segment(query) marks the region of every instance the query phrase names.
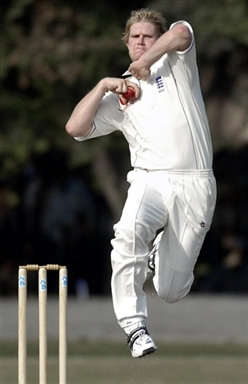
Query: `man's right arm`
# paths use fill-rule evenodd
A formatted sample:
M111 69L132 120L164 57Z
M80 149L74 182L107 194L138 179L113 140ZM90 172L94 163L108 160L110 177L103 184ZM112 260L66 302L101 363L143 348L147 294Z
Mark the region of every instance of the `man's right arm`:
M80 101L75 107L66 125L66 129L67 133L74 137L81 136L86 136L90 133L92 126L94 117L98 107L104 95L107 90L104 85L104 81L100 81L87 95L80 100Z
M127 88L130 82L124 79L118 78L104 78L84 97L81 100L76 106L73 111L66 125L66 129L67 133L74 137L88 136L91 131L95 114L104 95L108 91L112 91L113 93L120 94L127 92ZM135 96L137 99L140 95L140 91L139 87L135 83L131 83L135 91Z

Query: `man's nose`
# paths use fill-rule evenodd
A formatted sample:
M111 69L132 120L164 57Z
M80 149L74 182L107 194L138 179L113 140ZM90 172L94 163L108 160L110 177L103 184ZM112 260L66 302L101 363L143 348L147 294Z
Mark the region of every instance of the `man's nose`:
M140 35L138 41L138 43L143 45L144 43L144 39L143 35Z

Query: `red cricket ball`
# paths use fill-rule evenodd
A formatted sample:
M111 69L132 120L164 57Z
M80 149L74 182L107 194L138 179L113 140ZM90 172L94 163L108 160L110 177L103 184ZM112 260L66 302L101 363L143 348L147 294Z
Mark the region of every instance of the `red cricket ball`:
M134 90L130 85L127 90L128 91L122 94L125 99L129 100L134 98L135 96L135 92Z
M120 95L120 101L123 105L127 104L127 101L132 100L135 98L135 93L134 89L130 86L128 86L127 90L128 91Z

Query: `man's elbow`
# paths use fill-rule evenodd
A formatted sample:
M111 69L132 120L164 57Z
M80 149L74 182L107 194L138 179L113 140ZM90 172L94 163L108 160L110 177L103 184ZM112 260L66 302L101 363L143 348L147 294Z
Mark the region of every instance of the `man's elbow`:
M80 127L74 122L69 119L69 121L67 122L65 127L66 131L70 136L75 137L81 137L85 136L85 137L89 134L91 130L91 125L90 127L86 126L85 127L81 125Z
M75 137L76 136L75 133L75 128L73 123L69 120L66 124L65 128L67 133L71 136Z
M176 33L177 32L179 39L179 45L178 50L183 51L187 49L190 45L192 40L192 35L189 29L186 25L179 25L178 24Z

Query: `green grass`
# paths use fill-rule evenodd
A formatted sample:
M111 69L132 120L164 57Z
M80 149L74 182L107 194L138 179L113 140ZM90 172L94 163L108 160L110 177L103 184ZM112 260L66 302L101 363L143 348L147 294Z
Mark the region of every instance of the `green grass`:
M68 384L177 384L246 384L248 377L248 346L232 344L187 344L175 343L159 345L159 350L154 354L143 359L132 359L128 348L123 343L89 342L68 343ZM13 342L2 342L1 347L1 371L0 384L17 384L17 344ZM28 383L33 384L38 383L38 343L28 343ZM57 342L49 342L48 365L48 384L58 383Z

